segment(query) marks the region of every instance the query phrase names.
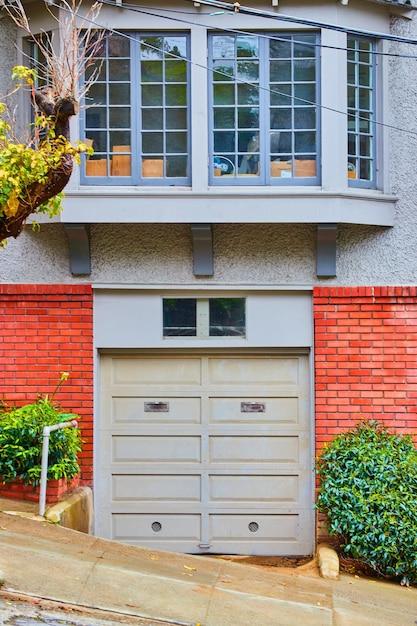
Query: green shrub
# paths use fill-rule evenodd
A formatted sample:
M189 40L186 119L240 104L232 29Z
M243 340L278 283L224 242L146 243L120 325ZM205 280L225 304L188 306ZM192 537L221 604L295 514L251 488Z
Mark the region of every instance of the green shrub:
M355 429L338 436L325 448L318 462L318 473L320 480L317 508L327 514L330 534L339 536L342 540L342 548L345 554L365 562L377 573L391 577L402 577L404 583L417 582L417 451L410 437L391 434L375 421L360 423Z
M6 483L19 479L26 484L35 485L39 483L41 471L41 460L43 427L75 419L76 415L61 413L51 400L46 397L25 406L8 410L3 409L0 415L0 479ZM81 448L81 441L78 429L74 428L66 428L50 433L48 479L72 478L79 473L77 455Z

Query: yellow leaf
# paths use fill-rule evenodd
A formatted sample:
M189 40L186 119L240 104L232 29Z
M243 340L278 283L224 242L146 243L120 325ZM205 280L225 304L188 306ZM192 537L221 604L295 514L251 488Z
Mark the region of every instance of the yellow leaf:
M7 217L11 217L15 216L19 207L19 201L17 195L15 191L13 191L9 197L5 207L4 211Z

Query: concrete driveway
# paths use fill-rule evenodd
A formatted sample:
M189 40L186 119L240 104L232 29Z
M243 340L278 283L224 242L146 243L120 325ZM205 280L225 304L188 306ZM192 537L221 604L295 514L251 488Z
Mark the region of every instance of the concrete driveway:
M222 626L414 626L417 622L417 589L405 589L397 585L344 576L337 582L326 581L318 577L314 568L300 569L271 569L219 560L143 549L104 540L40 522L0 513L0 569L4 572L5 588L80 606L97 608L122 617L144 618L182 625Z

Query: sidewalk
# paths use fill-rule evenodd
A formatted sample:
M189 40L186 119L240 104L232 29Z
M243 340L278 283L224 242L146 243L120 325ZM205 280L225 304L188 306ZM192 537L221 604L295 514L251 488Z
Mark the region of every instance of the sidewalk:
M275 570L214 559L147 550L104 540L40 522L0 513L0 569L4 574L6 588L63 602L117 612L121 615L153 618L184 625L221 626L412 626L417 622L417 589L403 589L397 585L344 576L337 582L324 581L311 570Z

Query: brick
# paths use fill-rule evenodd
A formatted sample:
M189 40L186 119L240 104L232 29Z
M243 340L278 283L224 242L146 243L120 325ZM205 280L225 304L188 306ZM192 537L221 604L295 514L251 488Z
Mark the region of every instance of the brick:
M92 285L0 285L0 313L2 322L0 326L0 367L3 374L0 386L0 399L11 405L19 405L32 401L38 393L52 393L56 387L61 371L70 371L70 377L57 394L56 399L64 410L82 415L80 422L85 449L81 460L83 485L92 483L93 412L93 350ZM34 500L38 498L31 487L6 485L4 490ZM62 486L51 485L49 489L56 499L62 496ZM0 493L5 494L0 485Z
M316 287L313 292L316 353L315 372L316 422L316 445L317 451L336 434L352 427L361 419L377 418L396 432L409 432L417 440L417 287Z

